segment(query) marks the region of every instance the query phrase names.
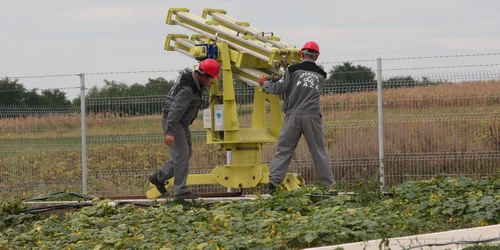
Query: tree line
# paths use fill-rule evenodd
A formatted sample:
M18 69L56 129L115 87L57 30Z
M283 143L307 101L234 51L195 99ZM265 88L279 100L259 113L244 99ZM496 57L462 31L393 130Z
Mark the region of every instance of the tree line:
M99 89L96 85L89 89L86 96L89 112L99 113L106 112L128 114L146 114L157 113L161 108L164 96L179 78L168 80L162 77L153 78L149 78L145 84L129 84L112 80L104 80L105 85ZM0 105L37 105L80 106L80 96L70 101L66 98L66 93L58 89L47 89L41 90L35 89L27 90L19 80L6 77L0 80ZM369 91L377 89L376 73L369 67L346 62L333 67L328 73L328 77L322 93L340 93ZM431 81L427 78L415 79L410 76L397 76L384 81L384 88L410 87L426 85L433 85L443 83L443 81ZM240 81L235 81L236 97L238 103L244 104L253 103L253 88ZM187 72L192 72L190 67L179 71L179 76ZM142 100L145 96L149 97L147 101ZM159 96L153 99L152 96Z

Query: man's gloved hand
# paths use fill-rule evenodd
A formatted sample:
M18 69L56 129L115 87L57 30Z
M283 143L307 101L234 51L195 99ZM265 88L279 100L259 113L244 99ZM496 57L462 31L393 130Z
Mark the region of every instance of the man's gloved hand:
M174 143L174 136L170 135L166 135L164 139L166 145L168 146L172 146Z
M259 79L259 85L262 86L263 86L264 82L269 80L269 77L266 75L262 75Z

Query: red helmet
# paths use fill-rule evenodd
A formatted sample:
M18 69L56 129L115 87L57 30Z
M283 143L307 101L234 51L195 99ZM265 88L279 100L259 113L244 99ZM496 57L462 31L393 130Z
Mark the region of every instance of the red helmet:
M309 41L305 43L301 50L301 51L307 49L312 50L318 53L319 56L320 53L319 46L316 42L312 41Z
M200 63L199 68L200 70L209 75L218 79L220 79L219 73L220 71L220 65L216 60L212 59L206 59Z

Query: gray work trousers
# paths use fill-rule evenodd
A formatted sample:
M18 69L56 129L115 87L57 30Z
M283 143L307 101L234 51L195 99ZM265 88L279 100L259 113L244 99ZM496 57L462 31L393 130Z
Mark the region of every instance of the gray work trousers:
M189 128L185 128L174 132L174 144L168 147L170 154L170 159L164 163L162 167L157 172L157 177L161 182L165 182L174 176L174 195L178 195L183 194L189 191L188 187L186 185L189 169L189 161L192 155L192 149L191 134ZM165 116L163 116L162 121L163 135L166 136L167 120Z
M303 134L305 138L314 163L320 178L320 186L328 187L335 182L333 172L331 168L329 159L324 146L324 136L322 122L322 118L320 114L288 114L284 119L277 145L277 151L273 157L270 167L270 182L275 185L281 184L283 182L291 162L292 158L301 136Z

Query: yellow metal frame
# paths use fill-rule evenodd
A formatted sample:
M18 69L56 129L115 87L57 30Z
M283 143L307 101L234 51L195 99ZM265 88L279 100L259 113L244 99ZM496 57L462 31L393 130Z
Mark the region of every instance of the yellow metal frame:
M218 56L216 60L221 64L222 80L214 82L210 89L210 98L215 101L210 102L211 128L207 129L207 143L220 145L221 149L231 150L231 162L225 165L215 167L210 174L189 174L186 185L219 184L228 188L249 188L261 186L269 182L269 170L268 165L262 163L262 150L263 144L277 142L282 124L281 106L279 96L263 92L261 88L257 83L260 76L265 74L277 77L283 73L282 68L300 61L298 50L272 34L268 35L252 27L249 23L236 20L226 15L226 10L206 8L201 17L193 15L185 8L172 8L168 11L166 23L170 25L179 25L195 32L191 37L184 34L169 34L166 38L164 49L168 51L176 51L193 58L203 54L196 44L216 43L218 50ZM255 87L251 128L240 128L234 89L234 79L239 79ZM286 189L291 190L296 189L306 182L296 174L288 173L283 183ZM223 131L214 131L214 107L219 104L223 104ZM151 183L150 189L146 194L148 198L155 198L161 195ZM166 187L173 186L173 178L166 182ZM213 16L211 20L205 19L209 16Z

